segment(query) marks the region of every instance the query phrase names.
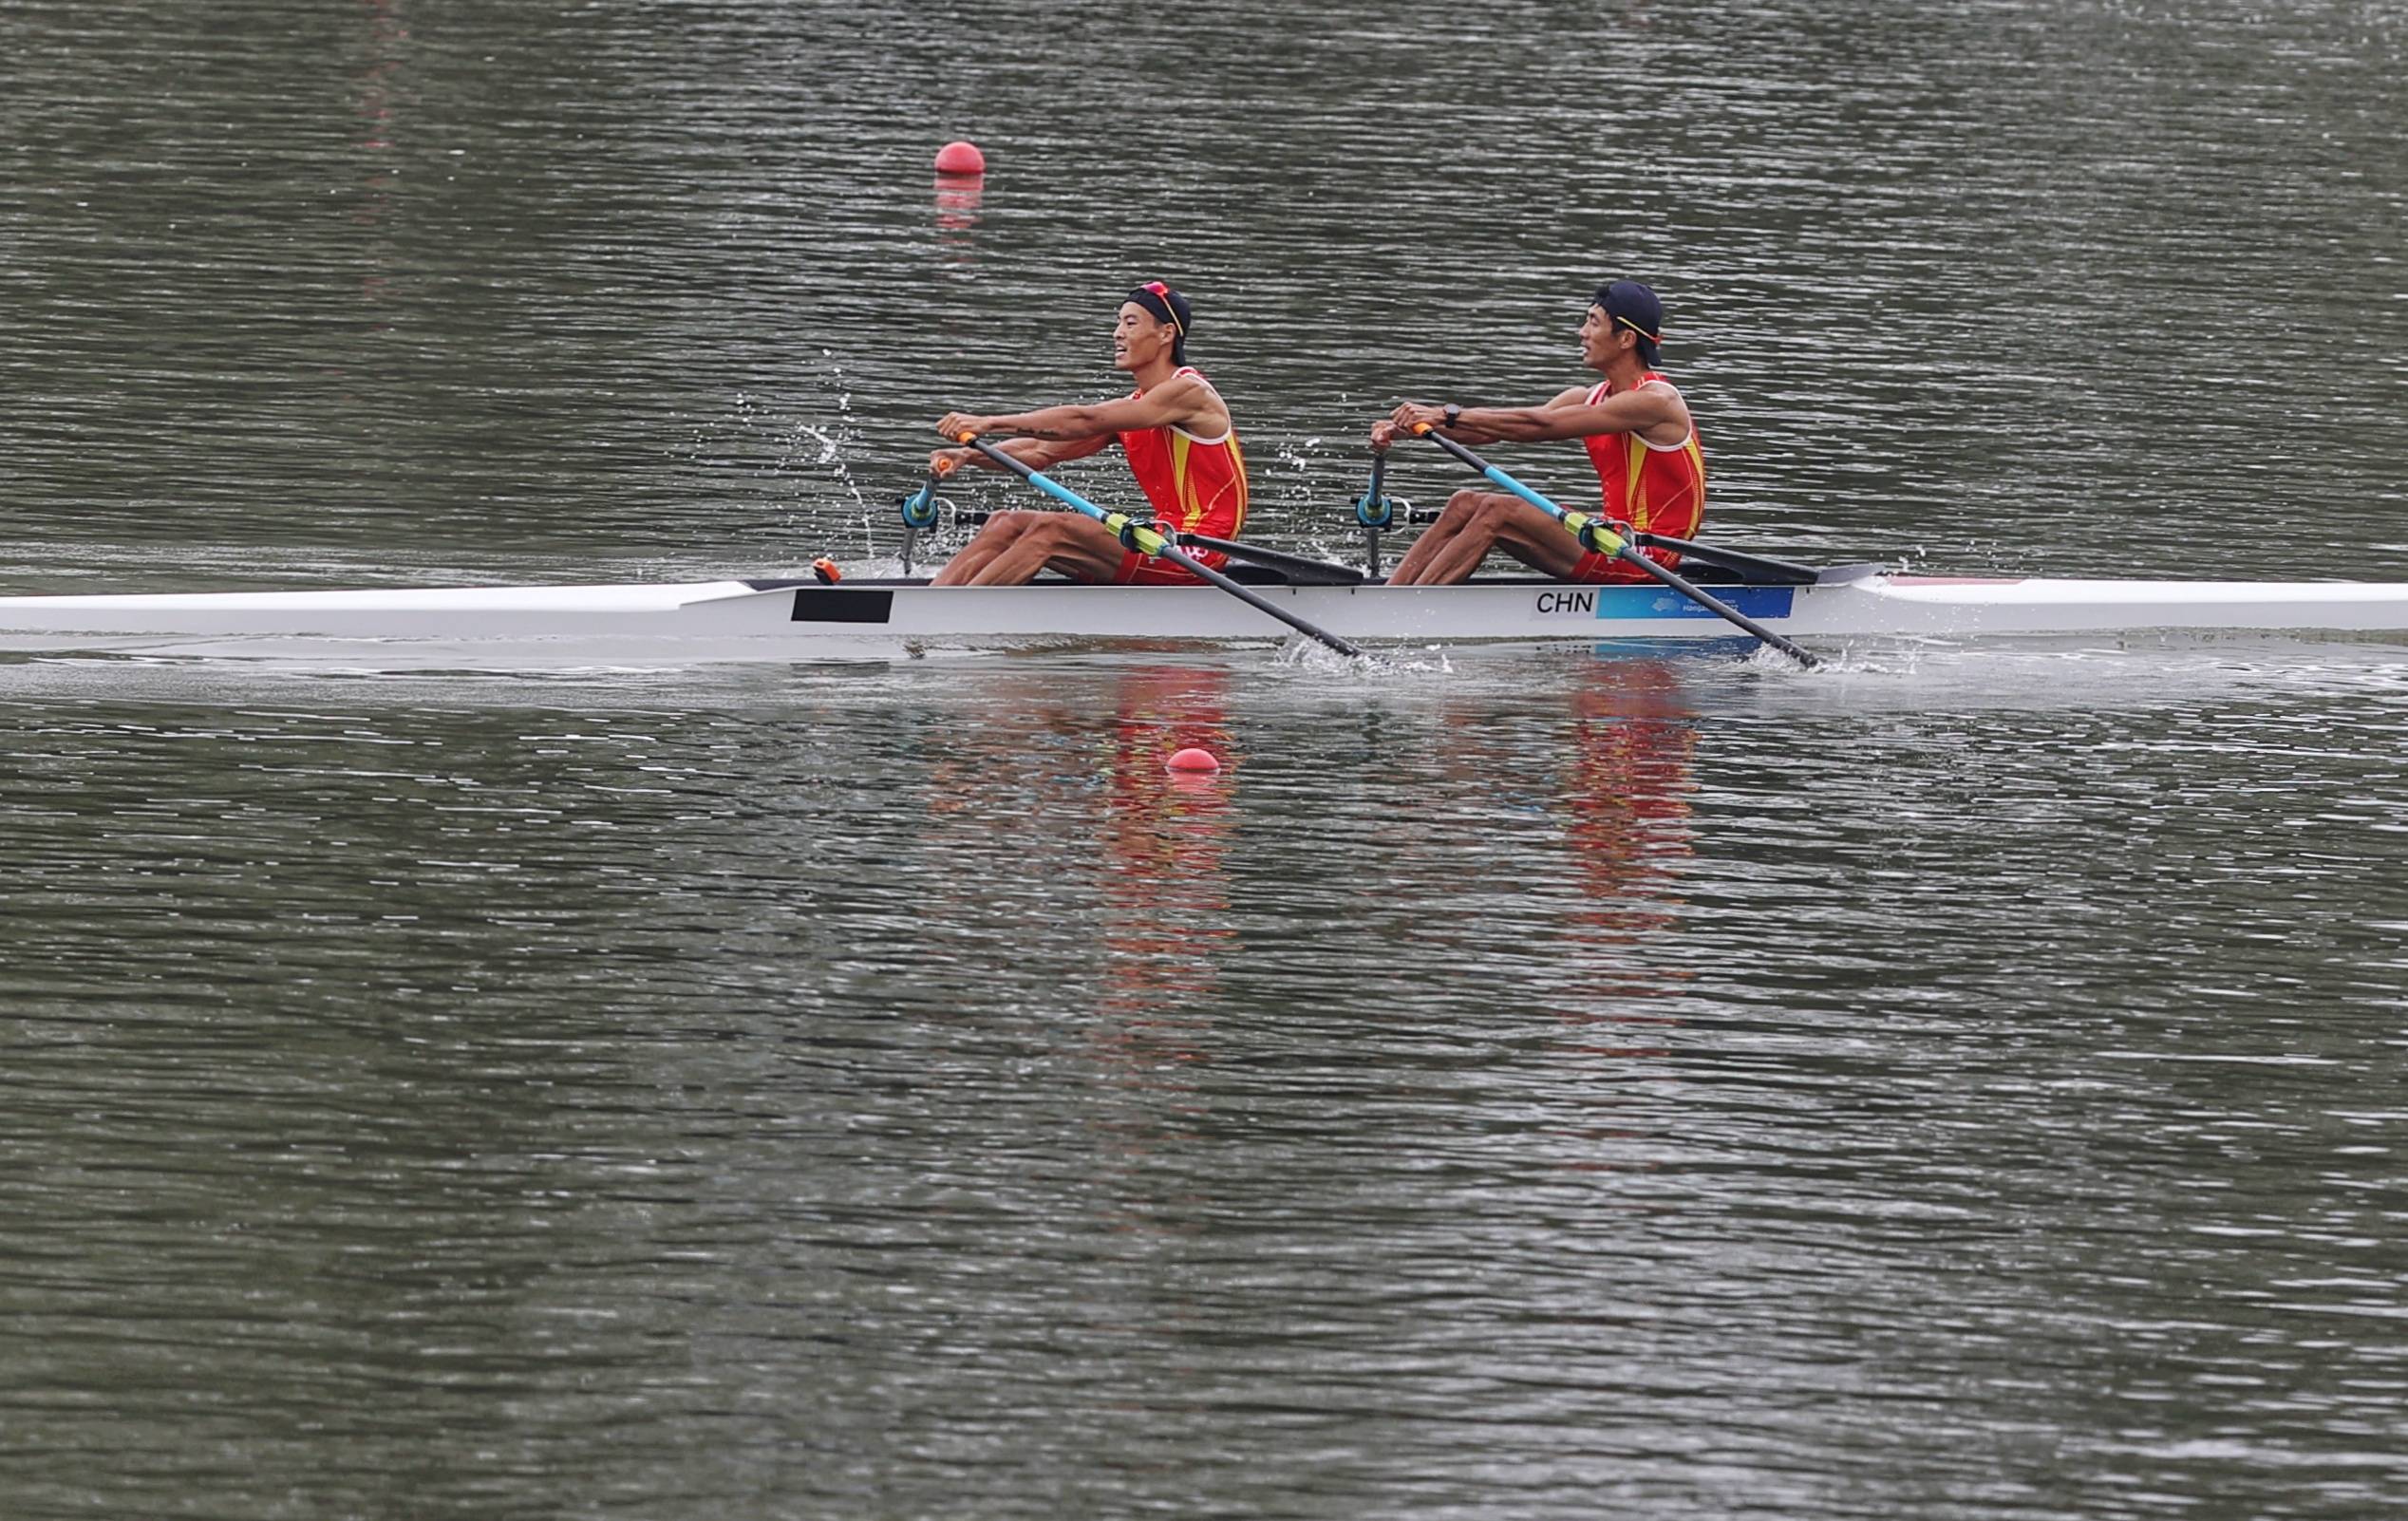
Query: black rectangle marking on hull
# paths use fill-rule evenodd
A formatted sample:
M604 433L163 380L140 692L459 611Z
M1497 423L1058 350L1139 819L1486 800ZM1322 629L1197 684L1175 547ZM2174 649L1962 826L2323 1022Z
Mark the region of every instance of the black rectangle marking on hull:
M884 624L890 621L894 594L891 589L847 589L839 587L814 586L796 589L790 621L826 623Z

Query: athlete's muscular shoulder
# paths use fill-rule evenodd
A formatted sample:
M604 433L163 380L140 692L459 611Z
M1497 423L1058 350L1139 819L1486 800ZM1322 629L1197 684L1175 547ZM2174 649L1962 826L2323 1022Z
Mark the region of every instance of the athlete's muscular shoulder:
M1684 396L1669 379L1656 375L1637 388L1637 392L1654 399L1659 404L1662 416L1658 422L1641 430L1649 442L1662 446L1670 446L1684 441L1694 428L1694 420Z
M1230 430L1232 415L1213 385L1198 372L1184 369L1147 394L1150 399L1157 399L1171 422L1192 433L1214 435Z

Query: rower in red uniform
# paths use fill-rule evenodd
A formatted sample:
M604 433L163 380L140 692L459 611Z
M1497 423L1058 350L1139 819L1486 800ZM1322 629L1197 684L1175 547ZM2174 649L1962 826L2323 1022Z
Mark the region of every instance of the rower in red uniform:
M1119 445L1161 530L1233 539L1244 526L1248 503L1246 466L1227 405L1202 373L1186 364L1185 344L1193 317L1187 298L1158 280L1133 290L1119 307L1113 339L1114 367L1130 373L1138 386L1128 397L1093 405L1070 404L1000 416L949 413L937 426L949 440L969 433L1015 436L1003 449L1040 471ZM1126 548L1109 530L1088 516L1063 512L1012 511L998 514L932 580L931 585L1021 585L1046 569L1085 581L1125 584L1197 584L1185 569ZM931 454L931 469L949 471L968 463L1002 468L977 450L955 447ZM1227 561L1224 554L1196 549L1192 557L1216 570Z
M1705 466L1696 425L1678 389L1654 367L1661 337L1663 305L1647 286L1625 280L1600 287L1580 329L1584 363L1605 378L1596 386L1569 388L1539 407L1468 408L1407 403L1372 428L1372 447L1383 451L1419 423L1426 423L1467 444L1581 439L1600 478L1606 516L1638 531L1693 538L1702 523L1705 498ZM1395 585L1443 584L1468 579L1493 548L1563 580L1594 583L1646 580L1646 573L1619 558L1588 551L1552 516L1515 496L1467 489L1452 496L1439 520L1420 537L1388 580ZM1642 552L1669 569L1680 562L1676 552L1650 548Z

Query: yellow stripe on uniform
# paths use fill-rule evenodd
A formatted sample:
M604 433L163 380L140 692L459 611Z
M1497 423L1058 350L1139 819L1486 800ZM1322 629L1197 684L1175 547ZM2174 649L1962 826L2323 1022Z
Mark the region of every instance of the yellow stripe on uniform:
M1181 516L1179 526L1183 531L1194 531L1202 516L1202 505L1196 500L1189 470L1190 455L1194 440L1175 426L1169 434L1170 453L1175 499L1178 504Z
M1232 539L1239 536L1245 522L1249 506L1250 488L1246 463L1232 422L1227 434L1226 444L1235 469L1236 511L1230 535Z

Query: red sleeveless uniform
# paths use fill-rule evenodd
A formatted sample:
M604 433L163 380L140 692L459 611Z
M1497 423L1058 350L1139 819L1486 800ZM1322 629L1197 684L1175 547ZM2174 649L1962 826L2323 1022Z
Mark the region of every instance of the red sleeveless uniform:
M1701 442L1693 420L1688 438L1668 449L1651 445L1637 434L1591 435L1583 441L1603 485L1605 516L1640 531L1694 539L1702 523L1707 479ZM1573 580L1597 584L1646 581L1651 578L1621 558L1592 552L1584 554L1571 574ZM1649 548L1640 552L1668 569L1679 566L1678 552ZM1589 392L1588 404L1598 404L1614 392L1607 381ZM1647 370L1639 383L1671 385L1663 374Z
M1154 509L1155 517L1174 530L1227 539L1235 539L1243 526L1248 507L1248 485L1244 459L1233 428L1215 438L1202 438L1167 423L1154 428L1120 432L1116 437L1135 479ZM1114 578L1116 584L1196 584L1197 578L1180 567L1128 550ZM1223 567L1227 556L1214 552L1190 551L1192 556L1213 570ZM1192 366L1174 372L1204 379Z

